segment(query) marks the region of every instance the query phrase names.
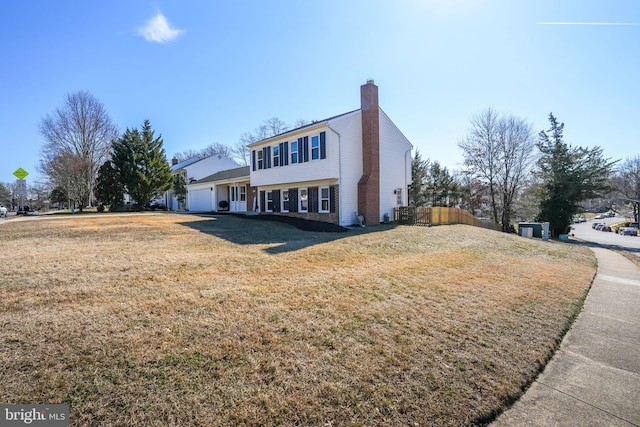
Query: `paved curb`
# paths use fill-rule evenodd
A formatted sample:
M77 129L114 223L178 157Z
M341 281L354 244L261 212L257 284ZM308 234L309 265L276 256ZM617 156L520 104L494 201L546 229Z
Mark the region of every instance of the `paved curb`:
M562 342L560 347L543 372L520 399L494 422L491 426L640 426L640 271L635 264L619 254L607 249L592 248L598 260L598 270L582 311Z

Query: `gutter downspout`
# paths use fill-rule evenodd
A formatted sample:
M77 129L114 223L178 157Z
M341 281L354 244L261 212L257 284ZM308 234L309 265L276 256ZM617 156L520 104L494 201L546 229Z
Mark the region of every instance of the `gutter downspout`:
M339 165L339 175L338 180L339 192L343 191L342 190L342 166L341 143L341 134L331 127L330 121L327 121L327 127L338 136L338 151L339 159L338 157ZM339 226L342 222L343 212L342 206L339 206ZM339 194L339 199L341 202L342 198ZM342 205L342 203L339 204Z

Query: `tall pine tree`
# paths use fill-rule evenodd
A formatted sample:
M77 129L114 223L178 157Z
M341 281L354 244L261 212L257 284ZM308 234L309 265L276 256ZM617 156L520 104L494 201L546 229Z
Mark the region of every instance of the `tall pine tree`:
M138 210L147 207L152 200L161 196L163 192L172 187L172 173L166 158L162 137L155 138L149 120L144 120L141 132L137 129L127 129L120 139L113 144L112 162L121 183L125 191L136 203Z
M601 147L595 147L591 149L579 147L575 148L566 144L563 140L564 123L559 123L551 113L549 119L551 127L548 131L540 131L538 146L541 153L538 163L543 190L543 197L539 207L538 221L550 222L551 231L554 236L567 233L573 218L581 209L581 203L588 199L598 197L611 191L610 179L616 162L604 158Z

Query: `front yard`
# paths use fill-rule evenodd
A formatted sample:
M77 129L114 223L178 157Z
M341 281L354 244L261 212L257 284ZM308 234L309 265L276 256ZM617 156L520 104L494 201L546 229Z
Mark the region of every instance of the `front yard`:
M284 224L228 216L206 217L165 214L102 215L6 223L0 226L3 250L0 254L0 403L68 403L71 407L71 425L185 426L192 425L399 425L482 425L517 397L546 362L579 309L595 272L595 258L588 249L566 244L542 242L467 226L411 227L380 226L340 233L305 232Z

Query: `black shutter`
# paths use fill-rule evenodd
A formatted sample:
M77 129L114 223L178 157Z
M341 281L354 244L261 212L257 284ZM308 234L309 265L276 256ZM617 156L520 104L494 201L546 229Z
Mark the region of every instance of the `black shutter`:
M296 188L293 188L289 189L289 201L290 199L289 206L289 211L292 212L298 212L298 189Z
M255 171L256 171L256 151L254 150L252 150L252 170Z
M269 147L266 147L267 155L267 168L271 168L271 146L267 146Z
M321 132L320 135L320 159L325 159L326 157L326 134L325 132Z
M280 190L272 190L273 209L273 212L280 212Z
M288 165L289 163L289 142L284 142L284 165Z
M308 190L308 201L309 207L308 211L310 212L317 213L318 211L319 200L318 193L318 187L309 187Z
M308 136L305 136L303 139L303 162L308 162L309 160L309 143Z
M260 212L264 212L266 211L265 198L265 191L260 191Z
M267 169L267 161L268 157L267 152L267 147L263 147L262 152L263 150L263 165L262 169Z
M279 143L279 164L280 166L284 166L284 143Z
M336 212L335 195L335 186L331 186L329 189L329 194L330 200L329 198L330 207L330 211L331 213L335 213Z

